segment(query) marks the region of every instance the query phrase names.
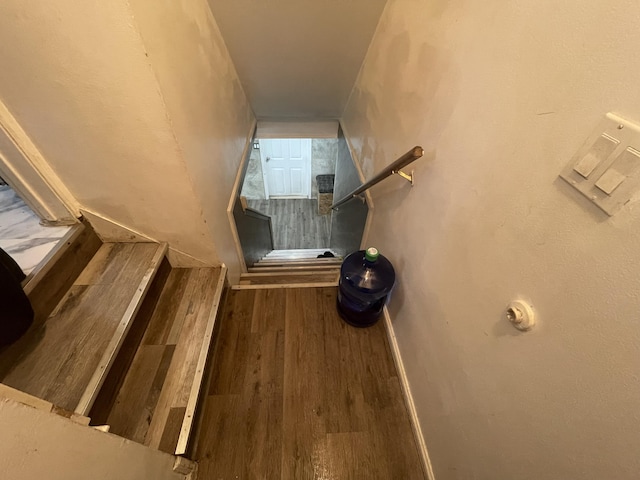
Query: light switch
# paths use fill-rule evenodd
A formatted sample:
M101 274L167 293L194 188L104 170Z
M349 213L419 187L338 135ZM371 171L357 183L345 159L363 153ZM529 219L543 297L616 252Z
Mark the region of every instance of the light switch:
M601 176L595 184L595 186L610 196L614 190L621 185L626 178L635 174L640 166L640 152L629 146L614 162L610 168Z
M590 201L609 215L614 215L619 211L633 198L640 199L640 123L633 122L609 112L594 129L576 153L571 158L559 176Z
M608 195L611 195L614 190L628 177L612 169L610 169L603 174L595 185L602 191Z
M590 149L586 153L576 164L573 169L583 177L588 178L591 173L595 170L597 166L609 157L614 151L620 142L607 134L602 134L594 143Z

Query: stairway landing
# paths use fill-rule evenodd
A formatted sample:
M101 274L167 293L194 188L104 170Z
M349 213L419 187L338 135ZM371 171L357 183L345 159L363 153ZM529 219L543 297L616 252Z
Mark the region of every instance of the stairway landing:
M245 273L241 274L239 284L232 287L237 290L248 289L281 288L329 287L338 285L339 272L342 258L328 248L308 249L274 250L267 254Z

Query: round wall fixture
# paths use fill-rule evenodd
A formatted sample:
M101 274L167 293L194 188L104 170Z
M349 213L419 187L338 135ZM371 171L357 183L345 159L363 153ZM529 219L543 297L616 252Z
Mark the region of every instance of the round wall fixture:
M514 300L507 306L506 317L512 324L516 328L523 331L531 330L535 323L535 315L532 306L520 300Z

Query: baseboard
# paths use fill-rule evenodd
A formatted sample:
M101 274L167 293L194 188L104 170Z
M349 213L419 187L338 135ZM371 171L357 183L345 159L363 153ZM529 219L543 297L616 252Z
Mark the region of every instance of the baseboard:
M41 219L53 222L76 223L79 215L79 204L51 167L35 144L4 103L0 99L0 139L3 143L3 154L0 158L4 179L18 192L20 196Z
M167 254L167 258L170 264L174 268L205 268L217 266L200 260L186 253L171 247L169 247Z
M100 239L104 242L151 242L160 243L160 242L121 224L114 220L92 211L85 209L81 209L82 214L92 227Z
M159 243L164 243L121 224L114 220L92 211L85 209L81 209L82 214L92 227L100 239L104 242L115 242L144 243L148 242ZM173 268L199 268L217 266L200 260L186 253L174 248L169 245L166 255L170 263Z
M407 377L392 323L390 315L386 306L383 311L384 321L392 354L394 359L407 409L409 413L412 429L421 458L423 470L428 480L435 480L434 474L423 434L421 429Z

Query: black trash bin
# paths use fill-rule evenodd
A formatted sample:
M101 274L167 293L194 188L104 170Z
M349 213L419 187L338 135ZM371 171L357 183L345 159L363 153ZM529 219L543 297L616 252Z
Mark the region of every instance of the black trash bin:
M19 339L29 328L33 322L34 316L34 312L29 300L22 287L21 282L25 279L25 275L19 266L4 250L0 249L0 346L4 346L12 343Z

